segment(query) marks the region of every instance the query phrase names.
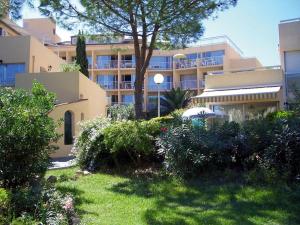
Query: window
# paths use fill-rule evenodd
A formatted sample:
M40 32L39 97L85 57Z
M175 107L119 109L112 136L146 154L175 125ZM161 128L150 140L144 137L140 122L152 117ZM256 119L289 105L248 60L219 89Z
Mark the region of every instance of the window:
M158 86L160 86L160 89L164 90L166 89L168 90L172 88L173 82L172 84L173 80L173 77L170 75L164 75L164 82ZM152 76L148 76L148 86L149 90L153 90L156 91L158 87L156 83L154 81L154 75L150 75Z
M14 86L15 84L15 77L17 73L24 73L25 71L25 64L0 64L0 86Z
M154 56L152 57L151 58L149 64L149 68L152 69L168 69L172 67L172 58L168 56Z
M56 29L54 27L53 31L53 35L57 34L56 33Z
M92 63L93 65L92 60L92 56L87 56L88 66L90 68L92 68Z
M118 102L118 95L113 95L112 94L111 99L112 104L117 104Z
M81 113L81 121L85 120L84 119L84 113Z
M290 52L285 52L284 56L285 64L285 72L288 74L292 74L296 73L300 74L300 51L288 51Z
M97 78L97 82L102 88L109 89L116 89L118 88L117 81L117 75L112 75L108 74L110 75L98 75Z
M117 59L118 61L118 56L116 55L100 55L100 56L98 55L96 59L97 63L97 67L101 69L117 68L118 64Z
M0 27L0 36L4 35L3 34L3 28Z
M133 104L134 102L134 96L132 95L122 95L122 103L127 104Z
M64 117L64 143L65 145L69 145L73 144L73 115L71 111L66 111Z

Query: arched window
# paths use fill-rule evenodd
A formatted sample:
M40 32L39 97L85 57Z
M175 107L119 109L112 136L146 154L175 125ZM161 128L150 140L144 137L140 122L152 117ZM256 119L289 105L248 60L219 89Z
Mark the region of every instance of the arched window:
M66 111L64 117L64 143L65 145L69 145L73 144L73 116L72 112L68 111Z

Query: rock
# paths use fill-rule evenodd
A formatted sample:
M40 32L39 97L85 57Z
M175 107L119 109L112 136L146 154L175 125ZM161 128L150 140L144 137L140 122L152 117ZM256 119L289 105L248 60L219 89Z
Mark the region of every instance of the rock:
M84 172L83 170L83 175L86 176L92 174L90 172L85 170Z
M77 172L76 170L76 176L78 176L83 175L83 171L82 170L78 170Z
M48 177L47 180L48 183L52 183L52 184L56 183L58 179L56 178L58 177L52 175Z

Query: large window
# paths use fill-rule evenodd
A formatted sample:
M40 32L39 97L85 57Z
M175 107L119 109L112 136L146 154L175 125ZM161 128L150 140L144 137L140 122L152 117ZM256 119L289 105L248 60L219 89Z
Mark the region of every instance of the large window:
M65 145L69 145L73 144L73 116L72 112L68 111L66 111L64 117L64 143Z
M122 95L122 103L127 104L133 104L134 102L134 95Z
M242 104L220 105L212 105L211 107L215 113L221 117L225 120L239 122L246 120L254 119L259 117L266 116L268 113L276 111L278 107L278 103L276 102L262 102L260 103L248 103Z
M117 59L118 61L118 56L114 55L100 55L102 56L97 56L97 68L102 69L104 69L117 68L118 64Z
M98 75L97 78L97 82L102 88L107 89L116 89L118 88L117 81L117 75Z
M295 89L299 90L300 88L300 51L288 51L290 52L285 52L284 56L285 66L285 71L287 82L287 89L289 101L290 100L294 98L294 93Z
M149 69L168 69L172 68L172 58L168 56L152 56L149 63Z
M0 64L0 86L14 86L15 84L15 77L17 73L24 73L25 71L25 64Z
M169 75L164 75L164 82L161 84L159 86L161 90L168 90L172 89L173 84L172 80L173 82L173 77ZM153 91L157 91L158 90L158 86L157 85L154 81L154 75L150 75L152 76L148 76L148 89Z

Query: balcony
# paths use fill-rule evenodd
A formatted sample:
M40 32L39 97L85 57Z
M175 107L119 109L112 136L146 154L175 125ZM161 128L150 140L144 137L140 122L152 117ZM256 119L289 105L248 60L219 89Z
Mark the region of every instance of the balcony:
M215 57L211 57L203 58L199 59L199 67L206 67L221 66L223 65L223 61L224 57L222 56L213 56Z
M130 90L134 89L134 81L124 81L120 83L120 89Z
M186 90L197 89L197 80L184 80L180 82L180 85L181 89Z
M192 68L196 68L197 66L197 60L193 59L195 60L183 59L185 60L181 60L177 62L176 63L175 65L176 69L181 69Z
M130 68L128 69L133 68L135 68L136 65L134 64L136 63L131 60L122 60L121 63L121 68Z
M162 91L171 90L173 87L173 83L171 82L165 82L159 85L159 90ZM148 90L151 91L158 91L158 85L154 84L149 84L148 86Z
M13 80L1 79L1 75L0 77L0 87L11 87L15 86L15 80Z
M118 89L118 82L114 81L116 82L112 81L114 82L109 81L111 82L103 82L99 83L100 87L101 87L106 90L111 90Z
M108 61L103 61L97 62L95 70L96 69L114 69L118 68L118 60L106 60Z
M163 62L154 62L156 63L151 63L148 68L150 70L171 70L172 68L171 63Z

